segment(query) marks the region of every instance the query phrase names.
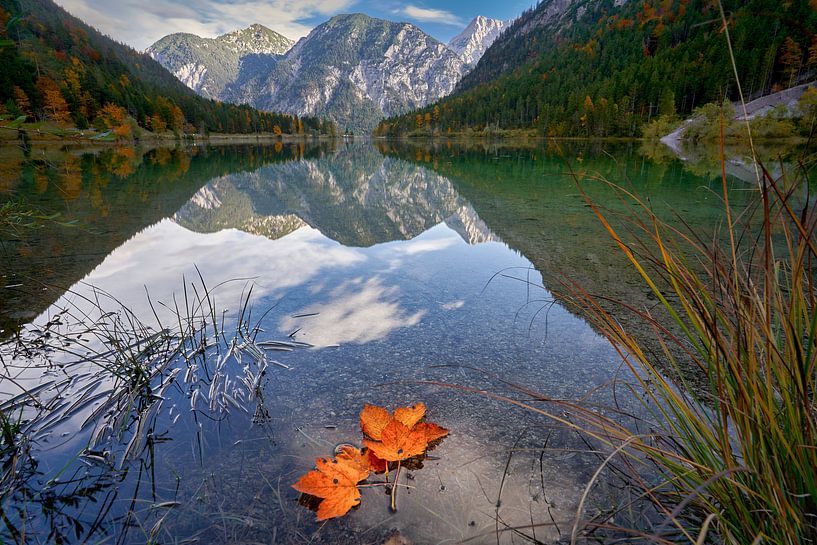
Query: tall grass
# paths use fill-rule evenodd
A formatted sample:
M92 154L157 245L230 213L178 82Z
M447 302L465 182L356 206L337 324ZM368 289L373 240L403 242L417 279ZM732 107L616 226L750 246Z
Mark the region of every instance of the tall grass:
M817 219L811 198L796 191L800 183L786 187L763 167L756 208L736 214L731 210L725 177L723 173L724 234L705 240L690 228L678 229L659 220L647 204L617 185L623 196L634 203L629 228L621 228L585 193L588 205L660 303L661 319L654 313L624 306L625 311L635 312L656 332L664 354L652 353L607 310L610 306L574 284L569 287L571 298L613 344L641 382L637 395L654 416L654 432L647 435L623 434L621 427L604 426L610 444L653 463L665 480L644 490L645 497L651 498L667 521L654 529L653 539L664 540L670 531L691 543L701 543L715 534L722 543L745 545L758 543L797 544L817 542L817 407L814 400L817 383L817 243ZM704 388L685 383L690 366L706 378ZM666 374L667 366L679 372Z

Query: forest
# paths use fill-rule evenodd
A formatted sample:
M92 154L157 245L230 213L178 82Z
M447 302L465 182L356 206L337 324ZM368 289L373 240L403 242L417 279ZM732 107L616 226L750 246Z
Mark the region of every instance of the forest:
M746 99L755 98L811 79L817 66L817 10L805 0L723 0L723 14L714 0L635 0L618 7L610 0L573 6L565 18L542 23L549 1L523 14L496 42L472 73L466 76L452 95L415 112L382 121L374 133L380 136L445 134L475 131L486 133L523 129L550 136L639 137L643 126L659 116L688 115L701 105L739 99L727 35Z
M119 138L133 138L141 128L159 134L171 131L177 135L195 133L213 133L335 134L334 124L326 120L260 111L245 105L226 104L197 96L151 58L109 38L70 15L50 0L0 0L0 104L0 117L30 121L46 121L82 129L92 126L100 130L110 130Z

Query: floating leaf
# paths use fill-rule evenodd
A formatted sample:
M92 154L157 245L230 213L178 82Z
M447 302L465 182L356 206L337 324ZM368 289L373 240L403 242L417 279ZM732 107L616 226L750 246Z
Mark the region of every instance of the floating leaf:
M392 485L392 508L395 509L396 488L402 462L414 458L410 463L419 463L430 444L448 435L448 430L436 424L420 421L426 416L426 407L423 402L411 406L397 408L392 415L387 409L366 403L360 415L360 426L366 437L363 442L366 448L360 449L348 444L339 446L335 460L320 459L316 460L316 469L305 474L293 487L304 494L300 501L308 500L310 508L317 511L317 520L321 521L342 516L361 502L359 484L372 473L382 473L388 470L389 462L397 462L397 472L392 483L374 483L370 485Z
M438 425L437 424L424 422L416 425L414 429L423 433L427 442L431 443L448 435L449 430Z
M369 437L376 440L380 440L383 429L387 426L391 419L389 412L383 408L369 404L365 404L360 416L361 429Z
M399 461L421 455L425 452L428 445L425 434L421 431L410 428L393 418L384 429L381 435L381 441L364 440L364 445L368 448L378 457L387 461Z
M360 503L360 493L357 484L368 477L370 471L361 467L351 460L345 459L329 461L325 459L316 459L316 469L305 474L293 487L300 492L314 496L322 499L317 511L317 520L321 521L345 515L352 508Z
M361 450L345 444L336 458L339 463L346 463L351 465L364 471L376 473L381 473L385 471L387 467L386 461L382 460L372 453L369 449Z
M409 428L414 427L425 415L426 411L426 407L424 403L420 402L412 406L397 408L394 412L393 418L402 423Z

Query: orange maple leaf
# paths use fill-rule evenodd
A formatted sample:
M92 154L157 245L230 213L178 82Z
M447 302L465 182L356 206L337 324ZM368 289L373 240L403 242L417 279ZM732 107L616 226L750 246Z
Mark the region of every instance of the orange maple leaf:
M411 406L397 408L391 416L385 408L366 404L360 415L361 429L372 440L363 440L369 451L379 458L388 461L399 461L423 454L427 448L429 443L448 435L448 430L435 424L420 422L425 416L427 407L421 402Z
M348 463L355 467L368 472L381 473L386 470L386 462L375 455L368 449L362 450L356 448L349 445L344 445L341 449L336 458L339 463Z
M365 404L360 416L361 430L368 436L376 440L380 440L383 429L386 427L391 419L389 412L384 408L368 404Z
M408 427L396 419L392 419L382 431L380 441L364 440L363 444L379 458L388 461L399 461L423 454L428 446L428 442L423 431Z
M424 422L416 425L414 429L423 433L427 442L429 443L447 436L450 431L436 424Z
M425 415L426 411L426 407L424 403L420 402L412 406L397 408L394 412L393 418L402 423L409 428L414 427Z
M322 499L317 511L317 520L321 521L345 515L352 508L359 504L361 495L357 485L370 474L370 470L357 463L358 459L351 454L345 458L330 461L320 458L316 460L316 470L310 471L304 475L292 487L300 492L314 496Z

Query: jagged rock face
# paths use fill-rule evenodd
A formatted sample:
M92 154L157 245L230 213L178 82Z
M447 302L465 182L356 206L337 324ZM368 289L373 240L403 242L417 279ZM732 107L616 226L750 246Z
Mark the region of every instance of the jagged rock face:
M353 146L322 158L270 165L251 173L234 174L213 180L176 213L174 220L188 229L200 232L211 232L231 228L275 239L284 236L305 225L318 229L326 236L346 246L365 247L380 243L413 238L443 221L471 245L498 240L466 200L461 197L449 180L431 171L394 158L385 158L372 149L362 146Z
M208 98L221 99L226 87L238 77L241 64L245 58L254 56L275 57L285 54L292 46L293 41L261 25L253 25L245 29L232 32L213 39L203 38L190 34L174 34L164 37L148 48L147 53L166 68L191 89Z
M284 42L277 50L266 37L272 32L259 25L211 40L185 34L167 36L148 49L151 55L194 90L207 97L229 102L249 104L260 109L312 116L325 116L335 120L342 130L369 131L384 117L418 108L449 94L469 68L469 63L448 47L411 24L386 21L359 14L337 16L317 27L291 49ZM477 55L484 28L475 26L474 44L465 46L469 55ZM262 37L258 40L247 40L256 33ZM284 56L277 54L289 49Z
M472 65L476 65L485 52L500 35L504 29L510 26L510 22L478 16L458 35L449 42L448 47L460 56L466 64Z
M326 116L335 120L342 129L369 130L383 117L404 112L427 104L449 94L467 69L466 63L443 44L412 25L376 19L360 14L338 16L319 26L292 48L280 61L262 66L245 63L238 80L227 92L224 99L239 102L247 102L258 108L314 116Z

